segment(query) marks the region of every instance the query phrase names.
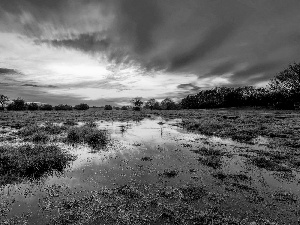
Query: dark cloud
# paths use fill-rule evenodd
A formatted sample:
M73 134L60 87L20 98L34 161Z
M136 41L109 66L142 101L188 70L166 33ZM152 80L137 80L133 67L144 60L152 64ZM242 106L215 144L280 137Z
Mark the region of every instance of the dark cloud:
M110 40L102 36L104 35L100 33L84 33L86 34L81 34L76 36L72 38L66 39L43 40L37 40L36 43L46 43L57 47L61 47L72 48L85 52L90 52L94 53L97 52L101 52L107 50L110 45Z
M33 87L42 88L40 87L47 88L56 88L59 86L51 85L43 85L29 84L27 83L20 86L29 87Z
M222 24L217 27L212 29L211 31L206 34L206 36L203 41L199 41L201 42L195 46L189 51L178 56L173 58L169 69L172 71L177 70L188 65L200 60L208 54L219 47L230 37L232 33L235 29L235 26L232 24Z
M145 53L147 51L153 46L153 34L156 28L161 25L162 21L162 12L159 4L159 0L129 0L125 1L119 1L117 4L117 17L114 29L122 36L126 42L133 46L135 52L139 54Z
M3 74L3 75L6 74L18 74L20 73L16 70L7 68L0 68L0 75Z
M195 92L193 91L198 91L202 88L200 87L199 87L193 84L189 83L187 84L181 84L176 87L179 89L185 89Z

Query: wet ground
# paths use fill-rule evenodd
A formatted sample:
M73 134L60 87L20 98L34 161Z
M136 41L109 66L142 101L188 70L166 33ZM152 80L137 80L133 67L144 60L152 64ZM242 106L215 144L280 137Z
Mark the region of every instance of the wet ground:
M181 120L175 119L165 120L159 117L152 116L137 122L113 122L97 121L97 128L108 130L111 139L107 147L100 149L92 149L84 145L72 146L61 143L57 143L61 147L67 149L77 157L63 173L48 175L38 181L32 182L27 181L19 184L12 184L1 187L0 194L0 221L11 223L45 224L50 223L64 224L61 219L64 213L68 213L72 207L77 208L70 203L77 199L82 199L99 194L99 190L120 190L114 195L122 194L125 186L136 191L132 193L142 193L143 199L149 193L159 193L156 195L158 203L167 205L174 214L174 219L156 220L158 224L176 223L181 220L175 214L177 205L181 207L184 201L185 206L198 212L205 212L209 209L218 212L228 218L235 218L242 223L247 224L254 222L258 224L298 224L298 219L300 214L298 200L300 196L300 174L298 170L281 161L272 167L261 166L260 156L267 160L276 152L281 153L281 149L270 147L268 138L260 136L252 140L250 144L240 143L232 140L192 133L180 128ZM103 222L105 220L93 220L90 215L83 224L92 224L92 220L96 224L114 224L114 220ZM67 223L82 224L82 216L78 219L69 219ZM154 214L161 219L164 214L153 209ZM105 200L99 198L93 198L93 203ZM207 224L198 222L186 224ZM2 135L9 135L9 131Z

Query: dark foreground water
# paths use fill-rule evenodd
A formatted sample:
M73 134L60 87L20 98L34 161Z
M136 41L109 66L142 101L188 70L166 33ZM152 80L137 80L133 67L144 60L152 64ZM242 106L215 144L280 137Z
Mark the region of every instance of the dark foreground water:
M181 120L172 120L166 121L160 118L149 118L138 122L109 122L101 121L97 122L98 127L109 131L111 140L106 148L93 150L86 146L67 146L59 143L61 147L69 149L77 158L64 173L47 176L39 181L3 186L0 191L0 216L5 219L19 217L31 224L45 224L60 213L59 203L72 198L80 198L104 187L115 188L124 185L153 185L161 187L180 187L189 185L200 186L208 190L212 197L199 204L199 208L209 205L216 205L227 214L241 219L248 218L266 218L279 223L296 224L300 213L297 200L300 196L299 171L294 170L287 172L266 170L258 168L251 163L251 158L262 152L277 151L279 149L268 149L268 139L259 137L250 145L238 143L231 140L188 133L178 126ZM212 164L206 162L207 156L211 159L218 158L219 162ZM200 153L209 150L218 152L215 156Z

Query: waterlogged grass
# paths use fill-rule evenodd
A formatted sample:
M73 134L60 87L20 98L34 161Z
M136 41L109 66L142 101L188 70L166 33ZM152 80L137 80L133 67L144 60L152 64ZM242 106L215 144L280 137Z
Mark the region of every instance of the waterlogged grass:
M25 145L16 147L8 146L0 146L0 185L3 185L17 182L25 178L30 179L37 179L41 177L45 174L54 171L60 172L64 170L68 164L68 162L75 159L72 155L68 154L58 147L54 145Z
M108 134L106 131L102 130L98 130L98 129L87 126L83 126L81 127L74 127L68 130L66 139L67 143L74 144L82 144L86 143L87 144L92 148L100 148L106 145L109 141Z

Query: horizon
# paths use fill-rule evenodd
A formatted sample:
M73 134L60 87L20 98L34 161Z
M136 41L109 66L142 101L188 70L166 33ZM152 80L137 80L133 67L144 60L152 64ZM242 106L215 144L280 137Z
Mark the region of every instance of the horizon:
M168 97L176 101L201 90L221 86L235 87L242 86L264 87L272 77L294 62L299 62L300 43L299 20L300 2L296 0L286 1L276 0L254 1L230 0L226 1L218 0L213 1L147 0L72 0L54 0L50 1L28 0L21 1L13 0L0 0L0 83L1 93L12 99L20 97L29 102L41 102L54 105L63 104L75 105L81 103L86 103L91 106L113 105L117 106L128 105L131 98L138 97L145 99L154 98L160 101Z

